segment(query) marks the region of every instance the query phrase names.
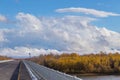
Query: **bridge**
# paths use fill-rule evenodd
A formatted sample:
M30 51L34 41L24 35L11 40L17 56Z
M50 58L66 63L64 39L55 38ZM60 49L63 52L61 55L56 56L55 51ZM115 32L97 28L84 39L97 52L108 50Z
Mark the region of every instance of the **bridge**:
M83 80L77 77L66 74L52 69L46 67L35 63L30 61L25 61L27 60L23 61L18 61L12 60L14 61L4 61L0 62L0 80Z

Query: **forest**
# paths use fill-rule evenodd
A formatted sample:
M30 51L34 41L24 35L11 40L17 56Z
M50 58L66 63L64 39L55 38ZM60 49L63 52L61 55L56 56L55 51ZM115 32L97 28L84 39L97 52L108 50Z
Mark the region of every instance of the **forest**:
M38 57L31 58L31 60L39 64L43 65L47 67L52 68L56 70L58 70L66 73L73 74L79 74L92 73L96 73L111 74L116 73L114 74L119 74L120 72L120 54L116 52L117 53L109 53L99 52L101 53L93 54L80 55L76 53L73 53L69 54L65 53L58 55L53 54L41 55Z

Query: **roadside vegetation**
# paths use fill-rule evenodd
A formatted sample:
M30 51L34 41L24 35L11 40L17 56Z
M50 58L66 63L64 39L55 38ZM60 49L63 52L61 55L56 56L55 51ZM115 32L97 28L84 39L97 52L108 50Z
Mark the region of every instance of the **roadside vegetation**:
M5 56L0 56L0 60L6 60L11 59Z
M38 57L31 58L31 60L39 64L43 65L47 67L52 68L56 70L58 70L66 73L73 74L79 74L92 73L96 73L100 74L98 73L107 74L114 74L112 73L119 74L120 72L120 54L118 53L109 53L107 54L103 52L101 52L97 54L81 55L76 54L78 53L66 54L66 53L59 55L50 54L46 55L41 55Z

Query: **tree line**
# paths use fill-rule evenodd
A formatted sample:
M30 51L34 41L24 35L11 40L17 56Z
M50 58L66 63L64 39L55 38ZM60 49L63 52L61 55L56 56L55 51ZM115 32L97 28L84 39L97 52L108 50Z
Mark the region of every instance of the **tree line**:
M0 60L6 60L11 59L5 56L1 56L0 54Z
M107 54L103 52L99 52L101 53L96 54L80 55L76 53L69 54L65 53L64 53L60 55L51 54L45 55L41 55L38 57L31 58L31 60L39 64L43 65L47 67L52 68L56 70L57 70L67 73L79 73L77 74L82 73L120 73L120 54L118 53L109 53Z

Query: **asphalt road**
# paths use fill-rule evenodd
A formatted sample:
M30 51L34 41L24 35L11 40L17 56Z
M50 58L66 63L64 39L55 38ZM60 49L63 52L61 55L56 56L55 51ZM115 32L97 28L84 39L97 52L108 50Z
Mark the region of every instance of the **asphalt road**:
M15 70L17 69L19 62L20 61L12 61L8 62L0 63L0 80L13 80L13 76L17 75L18 74L14 72L17 72ZM15 80L15 77L14 78Z
M8 62L0 63L0 80L80 80L82 79L72 76L68 75L64 73L62 73L58 71L56 71L52 69L42 66L30 61L12 61Z
M54 70L41 65L35 63L30 61L24 61L24 62L27 67L32 73L35 77L34 78L34 79L41 80L83 80L79 78L74 76L71 76L67 74Z
M18 80L32 80L28 72L27 68L26 68L24 63L22 61L20 64L19 73Z

